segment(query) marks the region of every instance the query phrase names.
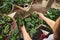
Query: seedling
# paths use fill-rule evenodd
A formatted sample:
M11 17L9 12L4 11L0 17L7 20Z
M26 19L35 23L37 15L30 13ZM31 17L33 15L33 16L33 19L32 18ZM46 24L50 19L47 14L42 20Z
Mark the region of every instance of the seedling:
M18 16L15 17L17 21L17 25L20 26L26 25L25 26L27 31L30 33L31 30L32 32L32 27L34 29L39 26L41 22L39 18L37 17L39 17L38 14L35 13L35 12L31 12L33 13L30 13L30 15L24 18L25 17L20 18L22 17Z
M5 37L9 35L10 28L13 22L13 19L10 17L4 14L5 15L0 15L0 19L1 17L0 22L0 30L1 36L0 34L0 39L3 40L4 38Z

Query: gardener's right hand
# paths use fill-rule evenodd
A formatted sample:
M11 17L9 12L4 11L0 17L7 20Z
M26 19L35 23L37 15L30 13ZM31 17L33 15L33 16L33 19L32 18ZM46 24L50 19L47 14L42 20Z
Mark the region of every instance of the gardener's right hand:
M36 11L34 12L37 13L41 19L44 19L45 15L44 17L44 14Z

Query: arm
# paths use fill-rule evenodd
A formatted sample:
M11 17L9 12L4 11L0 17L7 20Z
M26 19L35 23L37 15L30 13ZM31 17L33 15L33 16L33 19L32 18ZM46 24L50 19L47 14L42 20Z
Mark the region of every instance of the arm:
M36 14L39 14L40 19L41 18L53 29L55 23L56 22L52 20L48 18L47 18L41 13L36 12L38 13Z
M53 29L55 23L56 22L48 18L44 17L43 16L43 20Z
M26 30L24 26L23 26L19 29L23 32L22 33L24 40L32 40Z

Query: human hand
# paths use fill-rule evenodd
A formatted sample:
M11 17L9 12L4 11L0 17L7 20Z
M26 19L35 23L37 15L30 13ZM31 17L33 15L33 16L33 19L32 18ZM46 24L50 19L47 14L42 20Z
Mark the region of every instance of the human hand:
M25 30L25 26L23 25L24 26L19 26L19 27L21 31L24 30Z
M45 16L44 15L44 14L36 11L34 12L37 13L42 20Z

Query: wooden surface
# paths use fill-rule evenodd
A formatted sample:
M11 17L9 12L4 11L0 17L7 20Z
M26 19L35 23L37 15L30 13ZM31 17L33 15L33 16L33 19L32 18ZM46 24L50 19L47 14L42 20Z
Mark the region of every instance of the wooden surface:
M52 8L59 9L60 11L60 4L59 4L54 1L54 2L51 7Z

